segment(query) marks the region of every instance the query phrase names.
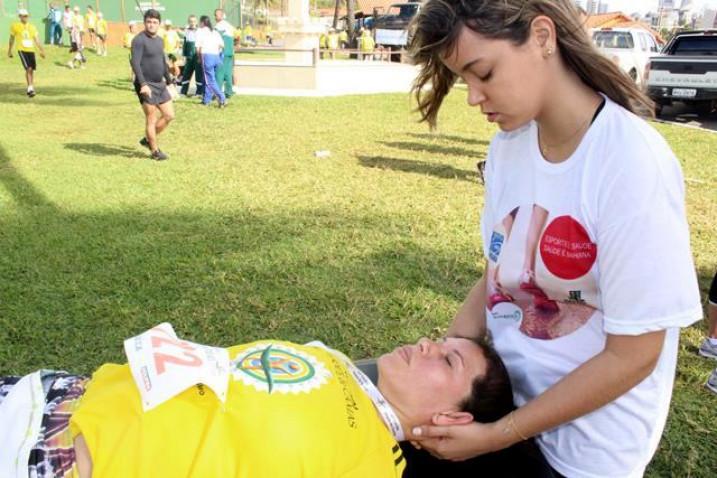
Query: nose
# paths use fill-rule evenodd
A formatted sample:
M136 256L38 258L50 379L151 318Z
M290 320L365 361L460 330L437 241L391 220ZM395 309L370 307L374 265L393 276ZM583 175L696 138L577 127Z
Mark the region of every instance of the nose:
M421 355L426 356L430 356L434 354L438 349L438 345L434 342L429 339L424 337L418 341L418 348Z
M475 85L471 85L470 83L466 86L468 87L467 102L469 106L478 106L485 101L485 96L481 90Z

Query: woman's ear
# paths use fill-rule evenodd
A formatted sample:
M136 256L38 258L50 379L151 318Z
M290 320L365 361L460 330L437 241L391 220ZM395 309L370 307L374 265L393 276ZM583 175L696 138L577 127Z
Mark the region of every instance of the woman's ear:
M540 50L545 51L549 49L554 51L556 42L556 29L553 20L547 16L543 15L539 15L532 20L530 30L531 28L531 37L535 44Z
M431 420L433 425L436 426L465 425L473 422L473 418L472 414L468 412L451 411L449 412L442 412L433 415Z

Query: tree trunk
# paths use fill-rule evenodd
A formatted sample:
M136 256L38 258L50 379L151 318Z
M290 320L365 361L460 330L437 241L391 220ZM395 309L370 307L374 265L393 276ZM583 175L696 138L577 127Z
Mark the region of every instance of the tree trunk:
M335 3L335 9L332 27L335 29L337 28L340 9L341 0L336 0Z
M354 3L355 0L346 0L347 10L347 28L348 34L349 48L356 48L357 46L355 43L355 35L354 24L355 20Z

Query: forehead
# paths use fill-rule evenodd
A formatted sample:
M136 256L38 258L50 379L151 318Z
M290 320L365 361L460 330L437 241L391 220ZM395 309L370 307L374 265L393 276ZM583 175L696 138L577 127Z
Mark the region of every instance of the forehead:
M482 350L476 343L471 340L462 338L447 338L444 343L444 347L449 351L454 351L460 354L464 361L467 371L473 375L484 373L486 368L486 360Z
M489 38L465 26L461 26L455 40L450 48L446 48L441 54L441 61L449 68L459 75L466 65L483 61L487 59L494 59L506 55L511 44L508 40Z

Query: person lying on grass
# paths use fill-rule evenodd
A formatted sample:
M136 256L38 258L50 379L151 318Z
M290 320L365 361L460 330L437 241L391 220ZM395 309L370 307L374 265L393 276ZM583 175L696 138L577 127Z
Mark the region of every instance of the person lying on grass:
M302 345L283 341L264 340L221 349L180 340L157 327L125 342L130 364L104 364L90 378L45 370L24 377L0 378L0 446L0 463L28 464L30 476L47 477L263 477L401 477L406 464L398 443L413 426L430 423L463 424L476 420L491 422L513 409L511 385L501 360L487 342L454 337L435 342L424 338L412 345L401 346L377 359L378 378L376 387L346 356L318 342ZM226 389L195 382L174 395L153 403L151 392L173 384L161 384L162 376L188 377L207 357L220 356L225 350L227 357ZM139 350L141 339L153 347L151 361L135 362L129 350ZM12 444L13 429L19 437L33 436L34 446L12 456L1 456L23 447ZM39 418L31 416L33 398L40 397ZM35 420L39 425L37 433L28 432L27 424ZM18 471L0 467L0 476Z

